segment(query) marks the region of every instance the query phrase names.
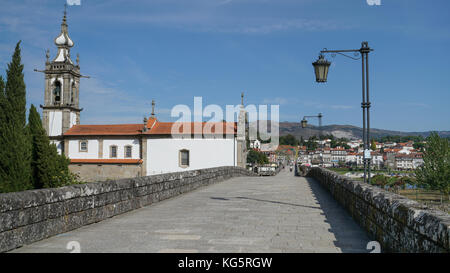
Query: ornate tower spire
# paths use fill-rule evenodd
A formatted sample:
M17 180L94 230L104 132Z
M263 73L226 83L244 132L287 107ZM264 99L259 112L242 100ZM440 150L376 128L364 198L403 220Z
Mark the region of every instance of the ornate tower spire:
M53 61L54 62L68 62L72 64L73 63L71 59L70 58L70 48L74 46L73 42L70 38L68 32L67 18L66 5L65 6L65 7L63 19L61 25L61 31L59 35L54 39L55 44L58 48L58 53L56 57Z
M80 77L87 77L80 74L79 59L77 55L77 64L74 64L71 59L70 49L75 46L68 33L67 14L66 5L62 19L60 33L54 40L54 42L58 49L56 56L53 60L49 60L49 51L46 52L46 56L45 71L39 71L45 73L45 90L43 110L43 125L49 135L51 140L61 140L63 134L73 126L80 123L80 113L82 109L79 108L79 95Z

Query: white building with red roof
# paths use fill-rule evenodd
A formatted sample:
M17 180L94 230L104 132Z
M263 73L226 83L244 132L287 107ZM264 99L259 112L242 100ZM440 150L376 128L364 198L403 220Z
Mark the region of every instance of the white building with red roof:
M50 63L48 50L45 70L39 72L45 73L45 95L43 109L43 125L52 142L56 144L59 152L64 154L71 160L70 169L85 181L96 181L123 178L224 166L238 166L245 167L246 159L245 130L245 110L242 102L238 111L238 122L162 122L157 119L154 112L154 100L152 104L152 113L151 117L138 124L84 125L80 124L79 87L81 77L78 56L75 65L70 59L70 49L74 44L68 34L68 26L64 15L61 32L55 40L58 51L57 56Z

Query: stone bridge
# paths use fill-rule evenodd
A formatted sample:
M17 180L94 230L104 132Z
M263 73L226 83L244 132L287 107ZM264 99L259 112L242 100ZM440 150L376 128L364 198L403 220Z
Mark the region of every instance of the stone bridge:
M309 177L297 177L287 169L274 176L265 177L253 176L242 176L244 171L227 179L226 174L221 174L222 183L212 183L211 176L208 172L208 186L182 190L162 197L164 188L168 192L177 188L161 181L160 196L136 194L153 185L160 185L153 183L132 182L135 196L152 197L153 201L146 199L150 206L144 206L133 199L132 207L123 206L123 192L125 183L117 183L110 192L104 193L81 192L75 199L71 196L66 200L57 199L55 203L66 203L71 200L103 195L121 192L119 199L113 202L114 196L107 197L112 207L108 207L108 202L88 204L88 208L67 215L68 205L64 210L66 214L62 216L61 224L50 223L48 219L13 229L5 229L6 220L0 221L0 230L6 230L0 233L0 239L11 242L9 247L11 252L69 252L67 246L69 242L75 241L79 244L81 252L180 252L184 253L209 252L358 252L368 253L367 245L373 238L379 240L390 251L409 251L405 247L394 245L387 236L389 228L381 227L375 233L356 217L354 211L340 201L335 190L328 187L323 173L316 175L316 179ZM439 218L440 231L436 231L436 238L419 238L414 232L410 235L405 235L409 242L398 241L409 247L422 244L429 248L408 248L412 251L448 252L448 219ZM85 222L85 212L93 210L98 206L97 214L89 213L89 219L97 217L96 223ZM114 211L122 207L126 207L121 211L100 217L98 211ZM41 241L36 237L39 232L48 232ZM5 206L0 211L0 220L7 212ZM28 242L19 236L36 236ZM44 205L35 203L24 206L42 207ZM81 206L85 201L77 201L75 206ZM181 187L187 186L180 182L174 182ZM433 221L427 215L428 226ZM157 192L154 186L148 193ZM171 177L172 181L184 180ZM404 230L399 232L408 233L407 226ZM9 202L13 203L14 198L10 196ZM415 235L421 242L414 241ZM74 218L76 213L84 213ZM38 224L45 222L45 226ZM9 248L4 245L3 250ZM47 230L53 230L53 234Z

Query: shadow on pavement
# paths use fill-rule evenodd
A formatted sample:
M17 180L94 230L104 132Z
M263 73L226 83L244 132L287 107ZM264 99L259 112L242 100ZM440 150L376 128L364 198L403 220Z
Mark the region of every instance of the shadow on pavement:
M221 197L211 197L209 198L214 200L229 201L233 201L229 198L238 199L251 200L260 202L264 202L269 203L286 205L293 206L309 208L316 209L321 209L320 207L316 206L311 206L296 204L283 202L277 201L268 200L260 199L245 197L231 197L227 198Z
M330 224L331 228L328 230L333 233L336 239L334 243L336 247L340 248L343 253L366 253L370 252L366 248L368 242L371 241L364 230L354 221L349 213L333 198L329 192L325 189L316 181L312 178L306 177L305 178L311 189L313 194L323 211L326 218L326 222Z
M317 209L320 209L320 207L316 206L311 206L296 204L283 202L277 201L266 200L253 198L245 197L235 197L233 198L240 199L251 200L263 202L278 204L294 206L301 207Z

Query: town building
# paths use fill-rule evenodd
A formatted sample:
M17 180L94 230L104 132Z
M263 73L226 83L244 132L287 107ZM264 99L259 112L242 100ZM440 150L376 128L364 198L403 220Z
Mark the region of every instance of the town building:
M332 148L331 151L331 161L334 166L342 165L345 164L346 160L347 151L343 148L342 147L338 147L336 148Z
M356 165L357 163L357 153L351 152L347 152L346 156L345 157L345 163L348 165Z
M423 161L422 154L418 153L413 153L415 154L399 154L395 156L395 168L399 170L413 170L417 168L423 164Z
M383 167L383 163L384 163L383 159L383 155L378 152L374 151L371 151L371 167L380 169L379 168ZM364 164L363 157L363 153L358 153L356 156L356 162L358 166L363 166Z

